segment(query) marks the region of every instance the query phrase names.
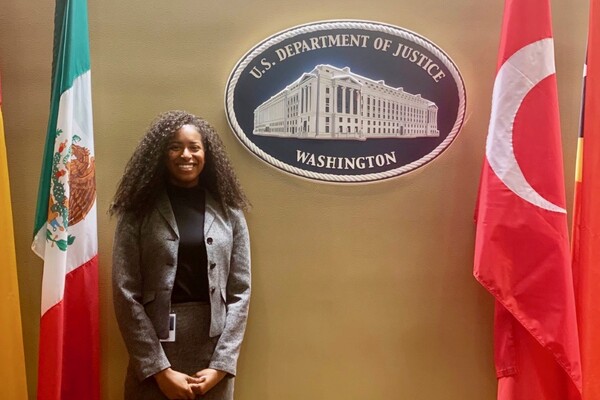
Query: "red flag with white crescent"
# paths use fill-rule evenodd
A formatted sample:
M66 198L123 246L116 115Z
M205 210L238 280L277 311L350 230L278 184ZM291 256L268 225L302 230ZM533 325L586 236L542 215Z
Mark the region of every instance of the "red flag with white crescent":
M558 104L550 7L548 0L506 0L490 121L476 215L477 228L474 267L474 276L496 299L495 324L495 359L498 382L498 400L540 399L549 400L581 399L582 380L573 283L569 249Z

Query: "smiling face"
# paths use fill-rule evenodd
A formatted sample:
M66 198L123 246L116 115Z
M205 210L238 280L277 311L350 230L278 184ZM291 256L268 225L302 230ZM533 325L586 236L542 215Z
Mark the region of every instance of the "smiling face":
M167 147L166 162L165 160L169 180L173 185L181 187L192 187L198 184L200 174L204 168L205 160L204 146L200 132L193 125L183 125L173 136L169 141Z

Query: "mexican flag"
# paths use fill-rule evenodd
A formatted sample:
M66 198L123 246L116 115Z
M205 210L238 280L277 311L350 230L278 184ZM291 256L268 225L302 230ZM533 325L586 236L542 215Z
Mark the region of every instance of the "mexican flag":
M99 399L99 339L97 241L95 163L93 140L90 64L86 0L56 0L51 101L50 112L39 189L32 248L44 261L41 308L38 384L38 399Z

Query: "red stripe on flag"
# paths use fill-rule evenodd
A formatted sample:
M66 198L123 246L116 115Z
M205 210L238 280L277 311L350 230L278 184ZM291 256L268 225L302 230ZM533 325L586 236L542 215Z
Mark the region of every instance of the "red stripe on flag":
M99 375L100 356L99 352L98 299L98 292L89 288L98 288L98 268L97 255L91 260L67 274L63 300L47 311L41 318L38 382L38 399L43 400L79 399L96 400L100 399Z

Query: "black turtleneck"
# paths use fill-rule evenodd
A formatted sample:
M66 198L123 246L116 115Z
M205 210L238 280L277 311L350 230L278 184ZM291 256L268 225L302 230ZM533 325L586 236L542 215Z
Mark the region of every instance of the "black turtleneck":
M194 302L203 301L208 302L209 300L206 245L205 247L204 238L205 193L203 188L197 186L190 188L184 188L167 184L167 191L176 221L180 238L179 243L176 275L171 298L172 303Z

